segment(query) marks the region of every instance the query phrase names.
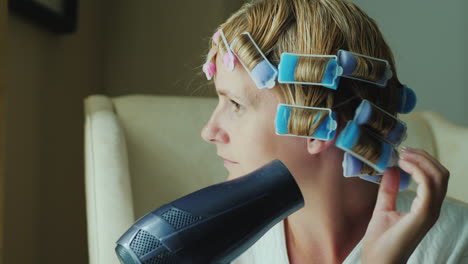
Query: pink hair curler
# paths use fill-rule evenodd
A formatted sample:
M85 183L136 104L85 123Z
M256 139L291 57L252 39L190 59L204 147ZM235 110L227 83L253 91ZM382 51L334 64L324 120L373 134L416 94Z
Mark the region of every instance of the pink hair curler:
M212 37L213 41L217 44L219 43L220 34L220 30L219 30L215 32Z
M216 64L214 62L210 61L208 62L206 62L203 66L203 72L205 73L207 80L211 80L216 72Z

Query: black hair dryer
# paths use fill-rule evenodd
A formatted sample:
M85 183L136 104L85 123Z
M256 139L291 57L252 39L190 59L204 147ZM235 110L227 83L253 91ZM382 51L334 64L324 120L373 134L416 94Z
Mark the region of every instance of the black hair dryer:
M140 218L117 242L116 253L122 264L208 264L213 263L220 264L229 263L244 252L277 223L304 206L304 201L298 185L285 165L278 159L249 174L226 182L213 185L194 192L161 207Z

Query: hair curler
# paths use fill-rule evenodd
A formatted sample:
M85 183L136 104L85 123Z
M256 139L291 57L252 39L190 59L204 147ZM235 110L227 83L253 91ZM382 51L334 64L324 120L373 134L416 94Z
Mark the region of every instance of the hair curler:
M417 98L416 94L413 89L410 88L405 85L401 86L399 92L398 113L407 114L411 112L415 107L417 102Z
M339 50L337 54L338 59L338 63L343 69L342 77L343 77L373 84L382 87L387 87L387 81L392 78L393 74L389 62L386 60L360 54L344 50ZM369 75L374 75L372 74L376 74L380 77L378 80L374 80L368 79ZM362 74L365 76L360 76Z
M337 55L300 54L294 53L282 53L278 67L279 72L278 79L279 83L314 85L318 85L335 90L338 88L340 78L342 77L364 82L383 87L387 87L387 81L393 76L391 67L387 60L376 58L339 49ZM321 74L310 74L306 76L299 74L300 80L298 80L296 75L304 70L299 67L302 63L316 67L316 71Z
M207 187L187 195L163 206L149 213L141 218L117 240L116 253L122 264L186 264L204 264L213 263L222 264L231 262L251 246L272 227L286 217L304 206L304 200L297 184L286 166L280 160L275 160L251 173L239 178Z
M337 89L339 83L339 79L343 72L343 69L338 64L336 55L322 55L308 54L286 53L287 52L281 54L280 62L278 66L279 73L278 78L279 83L299 84L312 85L320 85L335 90ZM316 66L320 72L319 76L315 76L312 74L308 74L307 78L303 80L296 80L296 71L298 71L298 65L300 65L300 61L305 61L307 64Z
M334 139L337 127L336 114L329 108L310 107L284 104L278 104L275 120L275 131L277 135L290 136L319 139L328 141ZM289 128L292 121L301 119L310 119L309 126L315 125L317 126L313 134L309 134L310 129L300 132L292 132ZM323 121L319 119L323 117Z
M373 128L378 129L379 123L384 123L391 124L391 128L385 132L384 137L386 141L394 146L398 146L406 139L407 133L407 127L405 123L401 120L392 115L376 105L367 100L362 100L361 104L358 107L355 112L354 121L359 125L366 125Z
M376 183L376 184L380 184L381 180L382 180L383 174L371 175L361 173L362 168L364 164L361 160L355 157L349 152L345 152L343 161L342 165L343 167L343 177L358 177L365 180ZM411 183L411 175L401 169L402 168L397 167L399 172L400 178L399 190L402 191L407 189Z
M335 143L336 146L341 149L352 154L352 155L373 168L375 170L382 173L389 167L397 166L398 160L399 158L398 153L393 146L365 128L361 126L357 125L357 123L353 121L348 121L346 126L338 137ZM371 144L379 147L379 154L377 160L373 161L367 159L367 158L356 152L356 149L362 149L362 143Z

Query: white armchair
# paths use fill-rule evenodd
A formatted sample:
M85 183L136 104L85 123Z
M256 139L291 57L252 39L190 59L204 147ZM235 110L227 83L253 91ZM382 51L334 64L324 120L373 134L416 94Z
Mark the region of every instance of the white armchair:
M226 174L221 161L216 156L214 145L203 142L200 136L201 128L208 119L216 104L216 98L179 97L139 95L111 98L101 95L89 96L85 101L85 138L86 192L89 253L90 264L108 264L119 263L114 251L116 240L140 217L152 210L179 197L206 186L225 180ZM468 194L465 189L468 184L468 178L465 174L468 168L466 156L468 152L468 129L453 125L434 113L422 112L403 116L409 127L408 139L402 144L426 150L434 155L451 170L452 175L449 185L449 196L468 202Z

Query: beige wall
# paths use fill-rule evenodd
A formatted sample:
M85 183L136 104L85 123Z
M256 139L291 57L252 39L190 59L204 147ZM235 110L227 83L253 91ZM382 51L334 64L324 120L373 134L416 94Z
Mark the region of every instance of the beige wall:
M201 71L201 67L207 50L207 43L216 26L227 18L229 14L240 7L242 0L167 1L143 1L107 0L109 9L106 13L105 38L105 83L106 91L111 95L117 95L137 93L187 95L208 95L210 90L206 88L207 81Z
M12 14L8 16L9 23L8 44L8 101L6 121L6 174L5 189L6 193L5 210L5 263L42 263L46 264L59 263L87 263L86 221L84 197L83 154L83 114L82 99L88 95L101 91L102 83L102 46L100 24L101 9L97 1L81 1L78 33L70 35L56 35L31 24L22 18Z
M4 232L3 228L4 210L4 145L5 144L4 139L5 107L6 95L6 60L2 59L0 62L0 264L3 263L3 236ZM5 58L7 53L6 37L7 35L7 9L6 0L0 0L0 58Z

